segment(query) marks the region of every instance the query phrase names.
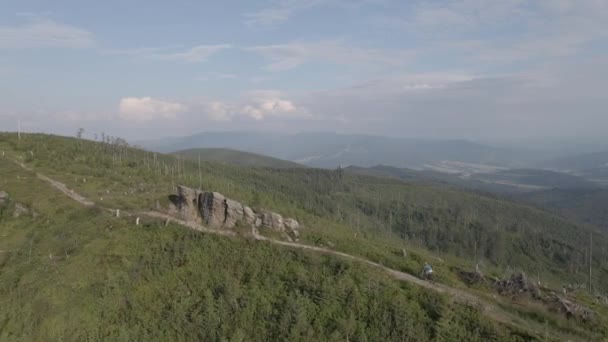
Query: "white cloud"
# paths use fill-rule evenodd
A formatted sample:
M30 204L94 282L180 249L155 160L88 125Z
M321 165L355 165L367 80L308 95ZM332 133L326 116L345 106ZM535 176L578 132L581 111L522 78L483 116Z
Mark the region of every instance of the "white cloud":
M135 98L137 97L127 97L121 99L119 105L119 114L121 118L134 121L145 121L157 119L175 119L178 113L183 112L187 110L187 106L177 102L166 101L147 97Z
M213 101L208 104L205 107L208 118L213 121L229 121L234 116L234 112L232 108L228 105L222 102L218 101Z
M150 48L144 48L121 50L111 50L105 52L112 54L124 55L155 60L174 61L193 63L205 62L211 56L224 50L231 48L231 44L216 44L214 45L198 45L183 51L171 51L176 49L174 48L158 48L154 47Z
M324 124L339 122L343 131L388 135L439 138L493 139L497 138L514 139L534 137L540 138L554 136L568 137L573 136L601 137L603 128L608 124L608 117L604 114L608 101L603 93L608 75L607 62L599 58L567 63L561 62L512 74L492 77L462 73L444 73L396 76L344 88L312 93L300 97L298 103L313 112L322 114Z
M263 96L253 100L253 103L242 107L240 111L245 115L255 120L262 120L268 117L288 117L297 112L296 106L289 100L283 99L277 96L269 95L271 96Z
M395 10L393 14L375 17L376 24L391 30L397 29L403 34L426 43L417 47L420 57L448 56L453 60L466 63L476 63L483 62L486 68L504 64L526 62L547 61L553 59L567 58L586 53L591 44L604 44L608 36L608 2L601 0L540 0L532 2L523 0L488 1L484 0L443 0L431 2L422 2Z
M162 60L168 60L181 61L193 63L202 62L206 61L210 56L231 47L231 45L227 44L219 44L217 45L199 45L192 48L188 50L183 52L169 53L160 53L152 54L150 57Z
M283 23L296 13L314 8L323 5L325 5L336 2L336 0L280 0L275 2L271 6L263 8L258 11L252 13L246 14L246 24L250 26L259 26L266 27Z
M314 9L331 7L338 8L342 10L351 9L357 9L369 4L378 5L386 2L390 0L274 0L271 4L256 11L245 15L247 25L251 27L272 27L284 23L297 14L303 12Z
M422 2L416 5L411 15L400 22L407 28L424 33L441 34L446 34L451 35L476 30L481 27L487 30L494 29L505 24L512 24L515 22L523 22L527 21L530 14L528 8L529 4L522 0L505 0L497 1L475 0L447 0L449 1L429 2Z
M204 76L199 76L194 78L195 80L202 81L219 80L223 80L236 79L238 75L227 73L218 73L212 72Z
M292 69L300 66L306 63L316 61L327 62L337 64L362 64L380 66L391 66L393 67L405 65L412 57L414 53L401 50L395 51L371 49L348 46L343 43L334 41L321 41L323 42L305 43L292 43L251 47L245 49L261 55L271 62L265 68L271 71L282 71Z
M208 118L213 121L228 121L241 118L262 121L268 119L283 119L304 118L311 117L305 108L297 107L293 101L286 98L281 92L269 90L250 91L242 95L240 100L229 102L213 101L205 103L202 107Z
M80 28L46 19L36 18L22 25L14 26L0 26L0 49L20 49L46 47L83 48L94 46L95 42L93 34Z

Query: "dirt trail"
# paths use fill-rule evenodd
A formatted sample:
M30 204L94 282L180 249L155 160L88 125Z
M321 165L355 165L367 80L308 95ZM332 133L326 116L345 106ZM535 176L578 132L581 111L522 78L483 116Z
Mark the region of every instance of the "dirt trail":
M71 190L64 184L60 182L54 180L40 173L35 172L34 170L16 159L8 157L11 160L27 171L34 172L38 178L51 184L55 188L71 198L76 201L85 206L89 206L90 207L95 205L95 203L78 194Z
M62 183L49 178L42 174L36 172L36 176L40 179L49 183L55 188L62 192L74 200L85 206L89 206L90 207L95 205L95 203L91 201L69 189L66 185Z
M272 239L261 235L252 228L252 235L255 240L262 241L278 245L294 248L313 251L325 254L333 255L363 263L382 270L395 279L417 285L440 293L449 295L455 301L474 306L478 308L486 315L499 322L509 325L516 324L521 327L523 320L493 304L475 295L463 290L454 288L441 284L429 282L416 277L410 274L395 270L364 258L333 250L326 248L291 242ZM210 229L196 223L184 221L164 213L153 211L143 211L130 213L121 210L121 214L125 216L143 216L166 220L170 221L197 231L225 236L236 236L236 232L214 229ZM46 182L72 199L83 205L89 207L96 206L113 213L116 209L105 208L100 206L71 190L65 185L33 170L17 160L9 158L24 169L35 173L38 178Z

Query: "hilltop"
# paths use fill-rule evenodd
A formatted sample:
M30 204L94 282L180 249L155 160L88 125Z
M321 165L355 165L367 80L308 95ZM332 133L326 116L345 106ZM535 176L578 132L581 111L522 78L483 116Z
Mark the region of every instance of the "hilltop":
M442 162L447 161L476 165L486 164L492 166L521 165L532 160L534 153L524 150L495 147L464 140L431 140L388 137L369 135L341 134L326 132L316 132L292 134L286 134L263 132L204 132L195 135L136 142L137 144L154 151L171 152L193 148L227 148L256 153L292 161L312 167L333 168L352 165L367 167L382 164L398 167L421 168L439 167Z
M533 340L547 337L546 322L550 322L552 333L572 339L598 339L606 335L602 304L580 291L568 296L597 312L592 321L568 320L542 302L515 304L495 293L493 279L503 278L511 268L523 270L546 287L559 290L562 285L586 281L585 249L590 228L570 223L547 212L511 202L433 185L407 184L398 180L357 175L340 170L247 168L231 165L196 161L134 149L127 146L42 135L25 135L20 142L14 134L1 134L0 148L8 156L0 160L3 177L0 186L15 200L38 212L39 217L12 217L10 207L0 217L2 224L0 303L6 309L0 335L14 338L51 336L68 338L135 336L147 335L172 339L186 336L199 339L344 339L357 336L373 340L400 340L410 338L437 340ZM119 208L125 213L136 213L166 207L178 184L222 193L257 210L264 207L301 222L300 244L356 256L350 260L248 239L244 227L236 227L234 238L200 233L169 222L144 217L139 229L129 214L117 218L104 208ZM368 268L360 259L416 276L425 260L433 260L439 284L484 298L500 311L484 312L435 292L393 279L379 269ZM598 291L606 291L605 235L594 231L593 284ZM72 192L96 203L88 208L56 193L40 176L65 184ZM488 280L474 284L462 277L481 263ZM67 314L67 306L79 312L78 330ZM13 158L32 170L24 171ZM22 329L26 320L33 329ZM522 303L537 300L525 297Z
M197 148L195 149L190 149L173 152L172 154L183 156L190 158L197 159L200 157L201 160L210 162L231 164L235 165L253 167L282 168L301 168L306 166L297 163L259 154L224 148Z

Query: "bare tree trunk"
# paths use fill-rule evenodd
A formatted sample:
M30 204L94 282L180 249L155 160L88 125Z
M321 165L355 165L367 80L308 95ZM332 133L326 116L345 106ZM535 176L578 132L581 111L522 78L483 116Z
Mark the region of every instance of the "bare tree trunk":
M590 232L590 236L589 255L589 289L590 293L592 290L592 260L593 262L592 255L592 248L593 238L593 234L594 233Z
M201 164L201 158L199 153L198 160L198 164L199 180L199 189L203 190L202 189L202 181Z

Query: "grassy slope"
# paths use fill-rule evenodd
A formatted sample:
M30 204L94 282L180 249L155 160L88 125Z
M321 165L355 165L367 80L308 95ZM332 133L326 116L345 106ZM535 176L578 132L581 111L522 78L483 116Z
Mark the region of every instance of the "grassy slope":
M30 164L72 186L93 200L123 208L150 208L156 200L164 201L178 183L215 190L255 207L266 207L298 219L310 228L306 237L309 241L322 243L332 240L342 248L361 252L377 258L377 252L390 261L392 253L399 254L404 244L424 246L438 253L486 259L499 266L522 267L534 273L554 274L566 278L577 271L583 271L580 260L588 243L584 227L577 226L537 209L473 194L427 186L407 184L392 180L348 175L337 171L307 169L281 170L254 169L204 163L199 175L196 163L129 149L124 152L111 152L113 147L65 138L49 139L41 135L20 143L24 151L35 150ZM605 258L606 237L598 233L595 257L598 282L604 289L608 283L608 270L599 262ZM360 249L362 244L383 247L373 253L367 248ZM385 244L388 240L394 250L388 253ZM419 264L399 267L415 268Z
M181 339L206 340L344 340L348 335L371 340L401 340L405 338L429 339L455 333L446 327L453 324L463 335L477 339L508 336L508 330L486 321L472 310L467 316L456 315L453 311L466 312L466 308L450 303L440 296L389 280L383 275L363 266L323 256L278 248L271 245L232 238L223 238L197 233L178 227L149 222L138 228L129 219L116 219L100 210L81 208L36 179L33 173L26 173L2 159L0 166L3 175L20 180L0 183L14 198L34 208L41 216L15 218L7 211L0 216L3 252L0 258L0 340L172 340Z
M197 149L191 149L175 152L173 154L187 157L195 159L199 158L204 161L211 162L252 167L281 168L283 169L292 168L303 168L303 165L293 162L258 154L230 149L220 148L199 148Z
M13 155L28 156L25 161L35 167L73 186L79 191L107 206L146 208L163 199L177 182L197 186L201 179L205 189L219 190L232 197L257 206L268 207L297 218L305 224L304 239L310 243L322 245L333 245L337 249L364 256L402 270L417 273L423 260L433 257L418 247L423 245L435 251L435 255L442 256L447 262L435 261L440 281L455 286L463 286L451 271L455 267L468 267L466 261L455 256L469 257L472 249L466 243L478 242L476 248L479 254L505 253L487 267L499 273L504 265L529 265L533 271L543 271L543 277L565 280L569 277L555 258L556 252L571 252L580 243L574 236L578 228L536 210L478 196L428 187L407 185L394 181L342 175L337 172L317 170L277 170L243 169L230 166L204 163L200 177L195 164L169 157L62 138L51 138L44 136L28 136L27 140L17 143L14 136L1 136L0 149L7 149ZM468 228L485 239L472 239L465 235L460 242L453 238L463 233L458 230L450 231L451 226ZM500 245L493 245L484 240L493 235L506 234ZM132 238L144 239L140 252L155 242L146 240L148 236L135 234ZM604 287L602 268L598 267L596 283ZM586 328L565 322L559 324L574 331ZM238 268L243 258L220 269ZM402 258L401 251L405 246L408 251L408 258ZM173 246L178 240L169 238L165 244ZM535 243L544 244L543 248L537 251L533 249ZM259 258L245 253L244 258ZM601 248L597 259L598 264L602 257ZM598 236L598 244L603 244L602 236ZM231 246L224 246L221 250L232 250ZM557 250L553 246L562 246L563 251ZM439 234L438 239L433 240L434 234ZM151 253L149 257L154 258L157 253ZM508 234L502 232L510 227ZM153 229L151 234L159 234Z
M129 218L117 219L99 209L81 207L6 159L0 159L0 187L10 193L13 203L0 211L0 308L0 339L4 341L41 340L229 340L233 341L304 340L405 340L504 340L527 335L489 322L474 309L455 304L436 294L390 280L383 274L358 264L316 254L290 250L259 242L207 235L149 220L137 228ZM39 216L12 217L11 210L16 200L34 209Z

